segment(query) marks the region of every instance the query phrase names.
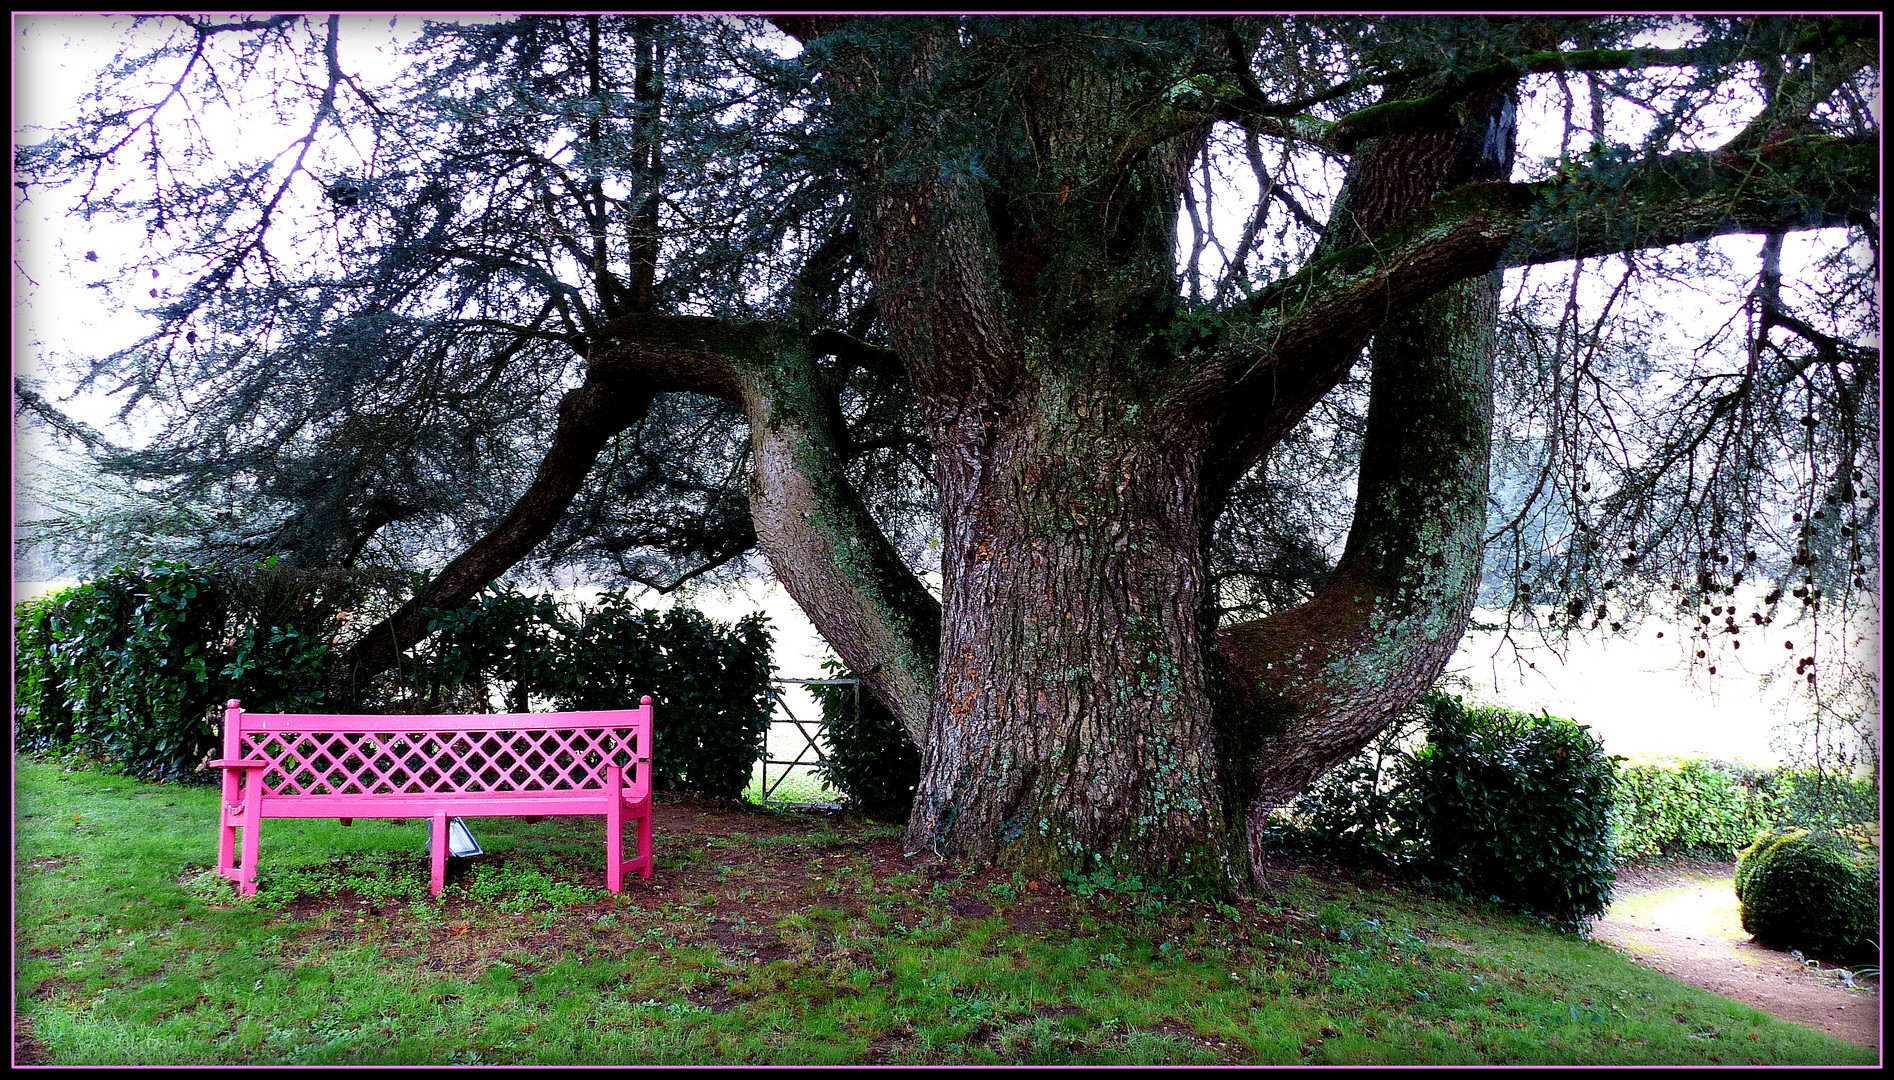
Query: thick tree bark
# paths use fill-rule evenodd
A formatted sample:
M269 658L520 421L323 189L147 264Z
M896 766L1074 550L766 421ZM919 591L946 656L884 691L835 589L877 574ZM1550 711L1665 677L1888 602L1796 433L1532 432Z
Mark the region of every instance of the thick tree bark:
M1209 659L1199 493L1204 429L1156 426L1144 406L1175 382L1177 357L1164 336L1175 315L1175 196L1202 132L1127 154L1121 124L1136 117L1083 53L1064 42L1034 52L1016 76L1020 127L1033 152L997 198L968 177L905 169L903 162L969 136L959 117L931 117L874 148L859 219L882 310L927 417L940 489L944 607L937 683L924 729L922 774L906 842L945 855L1040 865L1100 865L1229 880L1234 853L1222 791ZM856 59L835 74L840 90L890 79L918 86L939 78L958 47L951 25L916 30L906 54Z
M1221 881L1228 876L1230 856L1203 614L1207 599L1196 508L1200 450L1185 433L1151 430L1117 393L1078 379L1045 385L994 437L954 503L961 510L943 522L947 605L938 693L907 843L978 860L1163 871Z

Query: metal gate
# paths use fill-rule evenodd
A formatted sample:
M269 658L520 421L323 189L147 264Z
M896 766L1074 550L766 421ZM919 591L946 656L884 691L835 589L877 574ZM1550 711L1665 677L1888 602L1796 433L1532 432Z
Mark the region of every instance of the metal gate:
M826 757L818 740L825 722L819 717L806 720L795 715L784 696L783 688L790 685L811 686L843 685L853 687L858 700L859 679L788 679L771 679L774 708L770 730L772 737L780 730L794 731L786 740L766 737L764 753L758 764L761 770L760 802L767 807L773 798L780 804L817 805L835 805L840 794L801 784L779 795L779 790L800 768L802 777L809 777L810 767L825 762ZM785 741L793 748L786 757L774 755L771 743L780 745ZM772 766L780 767L781 771L772 777Z

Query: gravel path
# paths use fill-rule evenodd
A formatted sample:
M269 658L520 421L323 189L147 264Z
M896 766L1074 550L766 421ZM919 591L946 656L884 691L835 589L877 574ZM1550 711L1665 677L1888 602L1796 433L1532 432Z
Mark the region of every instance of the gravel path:
M1812 965L1754 943L1741 928L1731 861L1663 862L1619 869L1615 903L1594 928L1594 936L1636 961L1690 985L1738 1000L1773 1016L1813 1028L1855 1045L1879 1050L1880 1038L1880 1000L1878 979L1864 980L1859 989L1849 990L1831 965Z

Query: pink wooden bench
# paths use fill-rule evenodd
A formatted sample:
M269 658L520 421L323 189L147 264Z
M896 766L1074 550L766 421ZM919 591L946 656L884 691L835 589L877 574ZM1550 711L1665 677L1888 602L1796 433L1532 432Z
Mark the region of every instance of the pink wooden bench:
M653 873L651 799L652 700L646 696L638 709L571 713L401 716L243 713L238 700L228 702L223 732L225 756L208 764L223 770L217 873L238 883L242 895L255 894L261 822L269 818L337 818L346 826L355 818L431 819L431 892L438 896L444 885L449 817L603 815L606 825L607 889L620 892L625 866L621 850L622 826L628 818L638 822L637 856L628 864L647 879ZM242 830L241 862L236 860L238 829Z

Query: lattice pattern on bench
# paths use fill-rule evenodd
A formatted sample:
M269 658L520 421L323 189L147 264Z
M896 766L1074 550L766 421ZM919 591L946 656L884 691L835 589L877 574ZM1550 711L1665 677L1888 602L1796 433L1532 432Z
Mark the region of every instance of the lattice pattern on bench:
M605 729L516 731L500 730L450 732L244 732L237 756L269 762L263 781L266 796L470 793L524 791L598 791L606 787L605 767L612 763L628 770L637 757L635 741L624 732Z

